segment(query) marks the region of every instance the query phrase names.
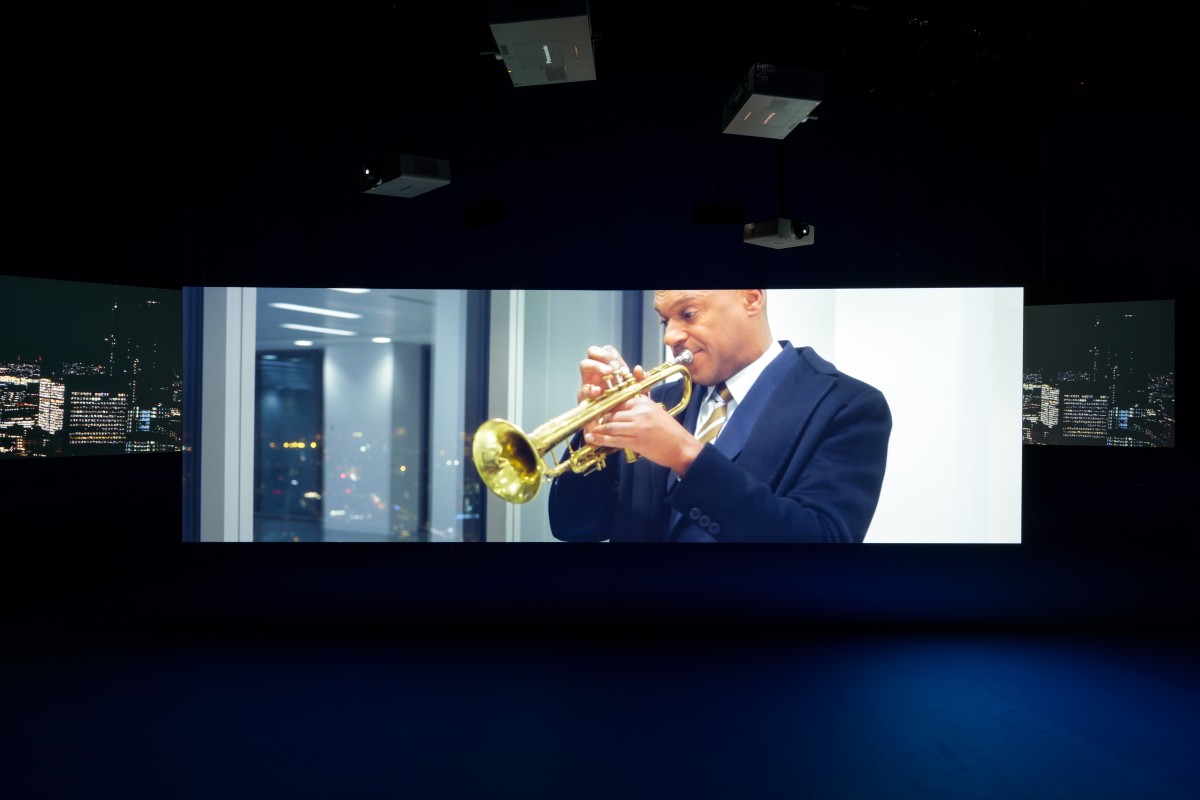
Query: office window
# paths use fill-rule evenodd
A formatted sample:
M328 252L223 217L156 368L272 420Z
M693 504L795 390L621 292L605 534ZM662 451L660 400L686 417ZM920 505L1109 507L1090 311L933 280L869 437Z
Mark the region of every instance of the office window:
M323 537L324 449L322 373L323 351L310 352L281 350L256 353L255 385L254 488L254 541L320 541Z
M346 542L351 541L416 542L483 541L482 487L470 460L470 435L483 419L486 358L487 292L439 290L220 287L184 290L203 293L200 330L189 333L203 338L202 354L191 367L203 381L198 478L184 488L197 494L195 519L185 522L185 539L212 541Z

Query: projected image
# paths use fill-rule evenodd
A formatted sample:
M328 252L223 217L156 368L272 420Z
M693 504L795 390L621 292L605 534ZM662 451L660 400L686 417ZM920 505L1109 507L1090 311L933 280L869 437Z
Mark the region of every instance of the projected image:
M660 365L671 360L650 291L323 289L319 288L203 287L203 325L191 334L202 338L204 357L193 364L206 415L198 443L203 471L183 488L200 511L190 540L237 542L429 542L550 543L567 547L551 527L552 484L523 457L506 477L526 481L526 493L515 500L504 481L485 480L477 456L476 440L498 420L534 436L549 463L584 422L578 417L581 358L592 344L614 343L633 364ZM812 505L855 492L868 457L883 476L861 493L874 508L853 540L870 543L1019 543L1021 539L1021 375L1023 290L1002 288L767 290L771 336L816 355L882 393L892 416L886 454L860 446L834 467L815 457ZM776 411L803 417L822 399L819 391L755 408L750 399L732 414L728 434L756 418L782 430ZM754 542L831 540L782 534L776 520L768 520L754 529ZM781 433L738 461L739 470L755 456L771 470L774 444L796 440ZM616 451L592 478L619 475L629 456ZM620 519L594 541L626 541ZM682 541L665 531L636 541ZM697 374L712 360L698 345ZM821 416L807 428L829 430L832 421ZM715 541L722 540L710 519L703 525ZM846 413L858 421L866 412L856 405Z
M177 290L7 276L0 276L0 295L7 299L0 320L0 458L52 457L181 451L182 359L182 294Z
M1070 445L1122 447L1175 447L1174 300L1130 302L1029 306L1025 314L1023 402L1023 442L1028 445Z

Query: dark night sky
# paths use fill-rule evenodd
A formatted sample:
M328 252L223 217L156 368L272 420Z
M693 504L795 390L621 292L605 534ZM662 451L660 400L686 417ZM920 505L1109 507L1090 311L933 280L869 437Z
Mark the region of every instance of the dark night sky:
M57 369L61 361L78 361L108 364L108 346L104 339L112 332L112 303L115 298L119 307L131 307L142 300L155 299L174 307L174 313L163 315L164 324L145 333L163 346L165 353L179 353L176 361L181 362L182 323L181 318L181 292L177 290L45 279L0 276L0 296L5 298L0 316L0 362L10 362L19 359L30 363L40 355L46 368Z
M1067 305L1025 306L1025 368L1044 369L1044 377L1050 377L1058 369L1091 369L1092 358L1088 351L1098 341L1095 323L1098 314L1103 325L1117 314L1136 314L1135 326L1125 329L1136 333L1136 337L1125 343L1138 355L1141 367L1152 373L1172 372L1175 368L1175 302L1171 300L1146 300L1142 301L1093 303L1071 303Z
M1026 306L1024 314L1024 365L1026 369L1044 369L1043 378L1052 377L1054 372L1061 369L1088 370L1093 361L1088 349L1098 343L1094 322L1099 314L1103 325L1117 314L1136 314L1136 326L1125 330L1136 333L1136 338L1121 343L1136 353L1140 367L1151 373L1163 373L1175 370L1175 327L1174 300L1115 303L1089 303L1058 305Z

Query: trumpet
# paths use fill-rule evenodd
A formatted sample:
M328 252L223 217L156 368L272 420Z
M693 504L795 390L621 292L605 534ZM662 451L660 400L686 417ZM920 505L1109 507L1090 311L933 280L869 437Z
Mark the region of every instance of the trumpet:
M685 383L683 397L668 413L675 417L686 407L691 397L692 383L686 365L692 361L692 353L684 349L678 356L649 371L639 382L627 371L599 395L584 401L578 406L546 422L527 434L511 422L498 418L487 421L478 428L473 441L473 460L482 479L491 491L503 500L514 503L526 503L537 495L543 482L552 480L569 469L578 474L587 474L605 467L607 457L619 449L589 445L572 448L568 440L585 425L670 377L679 373ZM549 452L563 442L567 444L569 455L560 462ZM625 450L626 461L631 463L639 457L631 450ZM552 464L544 459L550 453Z

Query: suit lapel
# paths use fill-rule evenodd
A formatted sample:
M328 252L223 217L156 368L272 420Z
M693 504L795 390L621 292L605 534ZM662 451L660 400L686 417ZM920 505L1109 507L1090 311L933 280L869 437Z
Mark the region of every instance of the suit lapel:
M741 438L738 464L753 476L773 487L802 436L825 395L833 388L835 380L832 375L817 371L801 358L789 358L789 368L776 374L778 384L773 392L764 401L751 429ZM738 418L736 412L730 424ZM762 435L750 436L751 432Z
M768 365L739 404L714 443L717 449L732 460L740 454L764 409L775 396L781 383L799 362L794 349L786 348Z

